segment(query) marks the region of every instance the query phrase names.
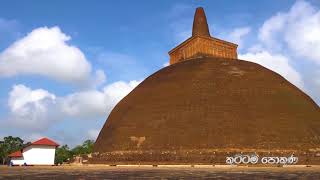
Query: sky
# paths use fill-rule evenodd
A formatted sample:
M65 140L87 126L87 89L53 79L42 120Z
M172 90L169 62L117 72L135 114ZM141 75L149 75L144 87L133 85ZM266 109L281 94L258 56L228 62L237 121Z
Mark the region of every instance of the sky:
M22 137L26 141L33 141L46 136L62 144L67 144L72 147L88 139L95 140L113 107L136 86L147 77L168 65L168 51L191 36L192 24L195 8L200 6L204 8L212 36L239 44L238 58L260 64L278 73L305 92L319 105L320 97L320 0L269 0L253 1L249 0L237 1L228 0L206 1L195 0L129 1L120 0L114 1L79 1L71 0L41 1L31 0L27 1L3 0L0 7L0 138L10 135Z

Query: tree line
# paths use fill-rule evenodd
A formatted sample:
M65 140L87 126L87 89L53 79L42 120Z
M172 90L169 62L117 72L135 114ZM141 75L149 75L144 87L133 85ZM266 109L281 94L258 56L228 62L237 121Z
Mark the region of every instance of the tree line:
M69 145L64 145L56 149L55 162L55 164L61 164L64 162L66 162L73 158L74 156L85 155L89 154L93 152L94 141L92 140L85 140L81 145L77 145L77 146L71 149L67 146Z
M59 147L56 149L55 160L55 164L61 164L70 160L75 156L84 155L89 154L93 152L93 148L94 142L93 140L86 140L80 145L75 146L74 148L70 149L68 145L63 145ZM0 141L0 164L8 164L10 160L7 156L12 153L22 149L26 146L27 146L32 142L26 142L25 144L24 140L19 137L8 136L3 138L3 141Z

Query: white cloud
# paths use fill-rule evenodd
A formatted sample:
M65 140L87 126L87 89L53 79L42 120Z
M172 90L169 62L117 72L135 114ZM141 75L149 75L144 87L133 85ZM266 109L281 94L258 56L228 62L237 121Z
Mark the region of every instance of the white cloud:
M39 89L33 90L23 85L14 85L12 90L9 94L8 106L9 106L11 115L8 123L16 127L27 129L36 130L42 130L48 127L49 122L57 120L52 117L51 115L55 114L50 112L55 111L49 107L54 107L56 103L56 96L43 89Z
M278 14L265 21L262 27L260 28L258 37L267 47L275 49L280 49L281 42L280 44L279 39L280 38L282 37L274 37L278 34L277 33L281 31L284 27L285 18L282 13L278 13Z
M70 116L78 117L81 116L82 118L87 117L89 117L93 115L97 116L101 116L105 114L107 101L106 103L105 101L105 97L104 93L96 90L91 90L87 91L77 92L61 98L61 108L62 112Z
M291 8L288 12L281 12L267 20L259 30L259 37L260 41L266 45L266 47L274 51L281 51L285 48L288 48L291 53L301 58L305 58L320 65L320 10L309 3L305 1L297 1Z
M33 133L42 132L49 128L49 126L61 119L62 120L70 118L82 119L105 118L106 116L121 99L125 96L135 87L141 82L137 81L131 81L129 82L119 81L106 86L101 90L87 90L73 93L63 97L59 97L43 89L32 89L21 84L12 86L14 87L9 94L8 105L10 112L9 116L7 119L6 124L10 126L26 130L31 130Z
M236 28L228 34L226 35L224 35L226 39L227 40L234 43L238 44L239 48L242 48L243 46L243 38L251 32L251 28L246 26L247 27L242 27Z
M95 76L93 80L94 81L93 85L95 86L99 86L105 83L106 81L106 76L103 70L99 69L95 71Z
M260 52L241 54L239 55L239 59L243 59L249 61L257 63L280 74L281 75L289 81L294 84L300 88L303 88L303 82L302 82L300 74L289 64L289 59L283 55L279 54L270 54L269 52L265 51L260 51Z
M26 104L30 103L34 103L42 100L43 99L48 98L54 100L55 100L55 95L51 94L47 91L42 89L32 90L29 88L23 85L15 85L10 93L9 102L10 109L14 112L17 112L22 110Z
M90 80L91 66L82 52L76 47L66 43L72 38L65 34L57 27L48 28L46 27L42 27L33 30L33 31L24 37L18 40L2 52L0 54L0 76L7 77L23 74L31 74L40 75L62 81L77 83Z
M101 87L106 81L106 76L103 70L99 69L93 73L91 65L84 55L81 50L67 43L71 38L65 34L57 27L48 28L45 27L34 30L24 37L18 40L6 49L0 53L0 77L10 77L18 75L38 75L69 83L84 85L88 88L63 96L58 96L44 89L33 89L22 84L14 85L9 93L8 104L9 111L7 117L0 121L2 127L8 127L6 133L14 133L9 129L19 130L23 130L17 133L24 137L39 137L50 129L50 127L60 120L91 119L105 119L107 115L117 103L139 83L138 81L129 81L131 82L120 81ZM121 62L128 63L128 67L135 63L130 58L131 62ZM116 55L109 58L118 58Z
M315 69L319 68L320 62L320 9L312 5L311 3L301 0L302 1L296 1L288 11L279 12L265 21L258 32L258 43L253 45L246 53L239 55L239 58L246 59L253 61L275 71L297 86L302 89L319 102L319 86L317 80L310 80L310 74L316 74L311 72L307 72L310 68L310 64Z
M103 90L103 91L108 97L112 97L113 100L117 102L119 101L130 92L131 92L131 90L137 86L141 81L138 81L134 80L127 83L123 81L118 81L109 85L104 87Z
M61 103L62 112L70 116L79 118L98 117L105 115L110 112L115 105L135 87L141 82L137 81L131 81L129 82L119 81L108 85L104 87L102 91L96 90L81 91L74 93L62 98Z

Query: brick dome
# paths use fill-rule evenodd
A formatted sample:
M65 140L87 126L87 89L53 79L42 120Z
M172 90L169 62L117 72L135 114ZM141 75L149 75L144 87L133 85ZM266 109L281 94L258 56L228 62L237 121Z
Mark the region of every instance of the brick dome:
M178 163L189 162L213 162L224 161L225 155L221 155L220 160L216 153L245 152L282 152L307 153L320 148L320 108L311 98L278 74L257 64L241 60L234 60L219 58L208 57L185 61L171 65L160 70L147 78L130 93L118 103L109 116L96 141L94 148L96 155L95 162L113 162L173 162Z

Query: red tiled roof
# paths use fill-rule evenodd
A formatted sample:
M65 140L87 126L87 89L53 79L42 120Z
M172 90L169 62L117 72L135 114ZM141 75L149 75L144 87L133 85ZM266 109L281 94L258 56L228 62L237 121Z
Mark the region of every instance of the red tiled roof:
M21 150L19 150L17 151L12 153L7 156L9 157L22 157L23 156L21 152Z
M33 145L43 145L54 146L58 146L60 145L55 142L47 138L43 138L41 139L36 141L30 144Z

